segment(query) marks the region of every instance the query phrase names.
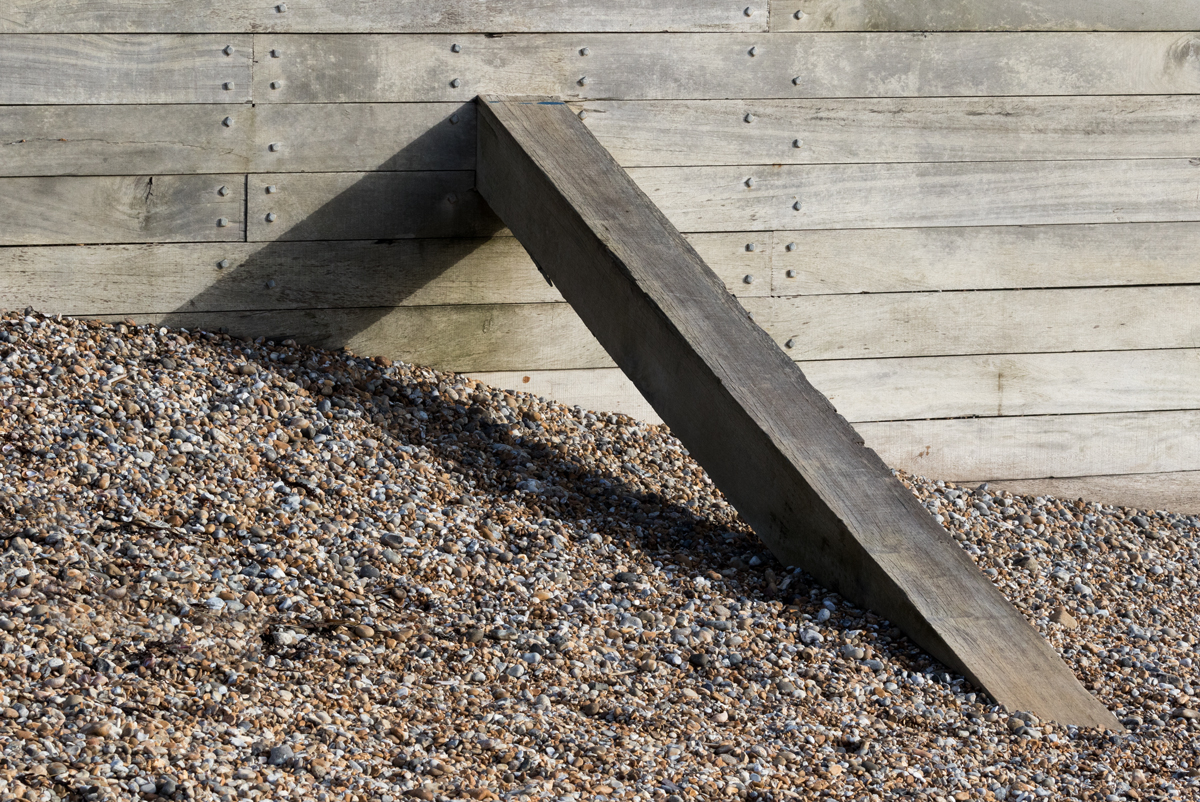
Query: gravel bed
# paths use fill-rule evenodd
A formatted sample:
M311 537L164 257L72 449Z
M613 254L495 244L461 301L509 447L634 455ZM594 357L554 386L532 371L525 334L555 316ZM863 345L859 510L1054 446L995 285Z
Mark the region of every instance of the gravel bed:
M1127 728L1125 733L1079 730L1002 708L925 655L884 619L849 604L769 555L667 429L507 393L452 374L338 353L199 332L50 318L29 311L4 314L0 330L0 799L588 800L791 799L1194 799L1200 797L1196 671L1198 519L1194 517L1008 494L909 477L906 483Z

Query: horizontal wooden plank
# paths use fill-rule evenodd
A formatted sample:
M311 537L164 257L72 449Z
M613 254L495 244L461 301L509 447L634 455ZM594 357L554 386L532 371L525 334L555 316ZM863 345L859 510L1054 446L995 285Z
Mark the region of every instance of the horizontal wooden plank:
M571 106L584 113L585 124L623 166L861 163L1156 158L1192 158L1200 131L1200 98L1185 96L1081 97L901 98L856 98L773 100L637 101L577 101Z
M240 175L153 176L0 178L0 245L193 241L229 241L242 240L245 179Z
M771 4L771 31L1171 31L1189 31L1200 29L1200 7L1189 0L1149 0L1139 3L1129 3L1122 0L993 0L989 2L953 3L918 0L776 0Z
M136 322L214 331L224 328L236 336L294 340L328 349L345 347L363 355L380 355L450 371L513 370L528 362L530 353L542 348L566 364L613 364L567 303L546 304L431 306L344 309L332 314L326 309L266 311L141 313L94 316L107 321L133 318Z
M724 230L728 228L776 230L1193 221L1200 220L1200 195L1194 190L1200 178L1200 159L915 164L633 168L629 174L682 231Z
M180 174L246 172L252 169L253 107L229 104L187 104L183 105L69 105L11 106L0 108L0 176L123 175L143 173L173 173Z
M851 422L981 416L1052 415L1190 409L1200 409L1200 350L1160 350L1152 351L1040 354L816 361L798 363L808 379ZM589 409L624 412L652 422L659 420L632 384L618 369L546 370L534 366L524 371L478 374L479 378L507 389L518 389Z
M1131 160L1127 161L841 165L753 167L632 168L629 173L678 229L688 232L1043 224L1200 220L1200 198L1194 190L1200 167L1188 160ZM490 235L502 231L500 224L474 192L472 171L421 171L417 172L264 174L250 176L249 233L250 241L350 239Z
M489 239L416 239L387 242L363 241L138 245L0 248L0 308L32 306L46 313L85 316L182 310L199 312L326 308L331 316L346 308L399 305L510 304L561 301L561 295L544 280L518 242L509 236ZM749 252L746 234L693 234L689 239L733 292L766 294L769 289L769 241ZM755 279L749 286L743 280L748 275Z
M745 299L745 307L755 313L755 319L797 360L1117 350L1200 348L1200 319L1194 313L1200 302L1200 285L1148 287L876 294Z
M928 477L953 479L957 477L997 477L1005 479L1200 471L1200 410L1099 415L1044 416L866 423L854 425L869 446L877 451L889 465Z
M385 239L419 237L479 237L503 233L503 226L474 190L474 173L470 171L429 172L261 174L248 176L248 241L358 239Z
M552 96L567 99L666 99L1175 94L1200 93L1200 60L1196 59L1197 34L1160 33L948 33L935 35L762 33L756 34L631 34L609 33L512 35L504 37L424 35L310 35L258 34L255 52L280 51L280 58L261 58L254 71L256 102L362 102L465 101L478 94L497 93Z
M641 421L654 424L662 423L661 417L654 410L620 369L615 368L572 370L547 370L535 369L520 371L472 372L472 377L489 385L512 391L527 392L569 406L577 405L592 411L622 413Z
M1200 279L1196 269L1196 243L1200 241L1200 223L1153 223L1135 224L819 230L782 232L775 237L772 274L772 293L776 295L976 289L1004 289L1197 283Z
M988 480L991 491L1007 490L1015 494L1031 496L1049 496L1071 500L1079 498L1111 505L1129 507L1144 510L1165 510L1179 514L1200 515L1200 471L1184 472L1071 477L1073 478L1043 478L1016 480Z
M242 34L216 35L114 35L68 34L53 36L6 34L0 41L0 105L49 104L161 103L244 103L251 99L252 36Z
M212 32L249 31L353 33L370 32L438 33L443 32L626 31L764 31L768 23L768 0L599 0L592 2L568 2L564 0L489 0L485 7L471 0L445 0L432 4L404 0L379 4L368 0L288 0L282 12L277 4L239 0L195 0L188 4L186 15L170 0L108 0L100 6L86 0L59 0L51 5L37 0L10 0L0 21L0 33L59 33Z

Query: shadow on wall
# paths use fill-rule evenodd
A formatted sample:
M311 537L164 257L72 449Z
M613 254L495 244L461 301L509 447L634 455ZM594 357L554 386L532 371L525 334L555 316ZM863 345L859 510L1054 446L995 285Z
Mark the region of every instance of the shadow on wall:
M220 330L245 338L288 339L333 350L351 343L505 227L474 189L474 170L383 172L390 165L420 164L423 156L445 139L442 121L383 162L375 173L282 173L247 176L247 243L229 249L237 255L214 267L218 277L202 291L166 315L162 322L166 326ZM405 325L420 325L420 315L393 321L378 338L403 341ZM474 115L460 112L473 125Z

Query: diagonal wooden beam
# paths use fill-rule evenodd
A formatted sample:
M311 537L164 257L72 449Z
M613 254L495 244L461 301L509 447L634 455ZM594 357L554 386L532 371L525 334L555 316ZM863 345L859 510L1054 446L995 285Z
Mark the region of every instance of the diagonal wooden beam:
M705 263L569 109L555 100L479 97L477 188L610 354L781 562L800 566L844 596L887 617L935 657L967 676L1005 706L1068 724L1121 729L1119 723L1081 684L1040 635L979 571L971 560L787 357L749 317Z

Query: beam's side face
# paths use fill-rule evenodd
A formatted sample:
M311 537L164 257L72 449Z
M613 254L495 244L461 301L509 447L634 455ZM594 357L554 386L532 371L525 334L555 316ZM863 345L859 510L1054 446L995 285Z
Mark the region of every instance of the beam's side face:
M1083 689L1046 643L979 572L974 565L790 361L748 317L706 265L567 108L551 102L480 99L477 188L555 282L598 339L767 544L786 563L800 565L844 595L887 616L935 656L965 673L1006 705L1069 723L1116 727L1116 721Z

